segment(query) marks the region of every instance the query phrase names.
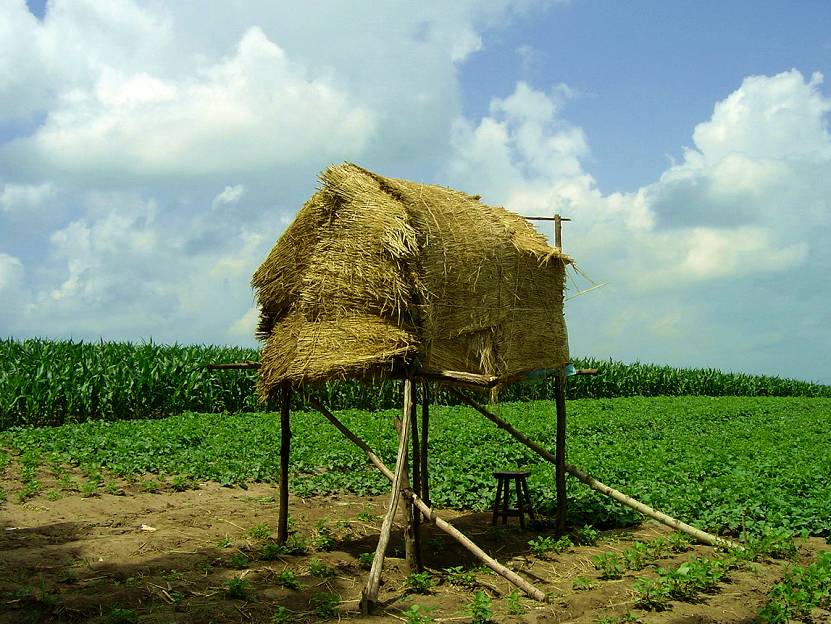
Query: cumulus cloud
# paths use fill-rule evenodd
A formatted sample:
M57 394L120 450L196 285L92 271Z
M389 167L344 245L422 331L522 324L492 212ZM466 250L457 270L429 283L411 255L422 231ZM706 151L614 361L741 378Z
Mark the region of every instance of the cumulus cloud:
M688 365L696 362L741 368L760 360L759 350L771 348L771 336L787 336L787 319L799 314L800 300L781 286L797 271L806 281L826 282L831 260L820 233L831 217L831 160L827 116L831 101L821 93L822 77L816 73L807 80L796 70L773 76L749 76L734 93L716 104L711 118L695 127L692 147L685 149L683 161L664 172L657 181L633 193L602 195L584 165L589 146L581 130L565 121L562 107L568 104L567 89L546 93L519 82L509 97L493 100L489 115L475 123L465 119L457 122L453 156L446 169L457 183L468 189L482 188L478 180L485 180L485 199L526 214L558 212L574 220L565 226L566 247L589 276L610 286L571 303L571 338L581 352L668 361ZM732 338L739 346L722 361L724 340ZM807 315L814 302L801 292ZM588 286L577 278L572 288ZM749 317L761 320L758 324L747 324ZM771 371L781 364L770 362Z
M294 62L256 26L245 33L233 53L218 63L201 68L185 81L169 81L144 73L130 74L114 69L104 70L92 89L76 89L63 95L33 136L13 141L4 151L31 168L66 173L92 172L97 177L121 174L130 176L193 175L261 171L312 160L334 158L346 153L359 157L376 126L371 111L355 105L325 76L308 76L303 66Z

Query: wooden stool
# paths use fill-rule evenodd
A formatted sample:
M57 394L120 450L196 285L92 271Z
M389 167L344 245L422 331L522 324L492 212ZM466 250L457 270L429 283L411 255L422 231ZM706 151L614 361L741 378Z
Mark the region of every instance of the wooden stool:
M532 507L526 479L530 473L526 472L501 471L492 473L497 480L497 488L493 511L492 525L496 525L501 503L502 525L507 524L507 516L519 516L520 524L523 530L526 526L524 516L526 511L533 521L535 517ZM514 480L517 503L517 508L509 509L510 489L510 482Z

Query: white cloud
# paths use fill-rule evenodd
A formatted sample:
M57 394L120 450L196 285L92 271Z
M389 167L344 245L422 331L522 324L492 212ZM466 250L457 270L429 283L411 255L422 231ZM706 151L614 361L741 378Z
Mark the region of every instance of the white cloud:
M52 185L48 183L33 185L5 184L0 192L0 212L13 213L29 213L43 208L45 204L55 196L55 190Z
M493 100L490 115L476 123L459 120L448 174L470 192L485 188L485 200L528 214L560 213L574 220L564 226L565 246L591 278L610 286L569 303L572 342L577 352L625 358L740 368L759 365L774 336L787 335L789 319L802 314L815 315L810 289L794 300L796 284L827 281L831 260L821 233L831 220L831 142L826 130L831 101L820 92L821 76L807 80L795 71L770 77L753 76L715 107L712 119L695 127L694 148L686 149L684 161L671 167L656 182L633 193L603 196L583 164L589 149L583 133L562 118L562 109L569 99L518 83L512 96ZM785 289L782 285L798 272L802 279ZM766 362L767 370L779 370L780 362Z
M21 313L21 307L25 299L24 270L22 262L16 257L0 252L0 300L2 304L0 308L0 337L6 337L12 334Z
M41 170L45 167L61 173L92 173L96 176L126 174L131 176L202 175L230 172L255 172L349 154L359 158L376 125L371 110L355 105L326 76L308 76L304 66L294 62L256 26L245 33L233 54L217 63L201 68L187 79L175 82L142 73L128 74L110 68L104 71L92 89L76 89L64 94L33 136L12 142L6 149L7 155Z

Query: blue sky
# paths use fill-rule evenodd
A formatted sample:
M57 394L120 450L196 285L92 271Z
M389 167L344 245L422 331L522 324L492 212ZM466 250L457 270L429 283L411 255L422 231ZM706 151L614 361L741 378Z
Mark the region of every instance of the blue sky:
M321 2L288 7L263 0L197 3L126 0L11 0L0 5L0 336L37 336L250 344L256 315L248 280L329 163L352 160L382 173L462 188L521 213L566 213L565 245L585 274L605 287L577 296L592 283L577 275L570 284L567 312L573 354L793 376L831 383L828 226L831 219L831 88L831 5L825 1L724 3L501 0L487 3Z

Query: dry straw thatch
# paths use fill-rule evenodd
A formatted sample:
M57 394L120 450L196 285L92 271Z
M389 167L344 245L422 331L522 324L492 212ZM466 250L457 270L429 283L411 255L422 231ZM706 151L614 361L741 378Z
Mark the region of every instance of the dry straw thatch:
M500 376L560 367L569 360L563 308L566 256L551 246L525 219L501 208L486 206L474 196L442 187L383 177L347 162L327 169L320 175L321 187L306 203L251 279L261 311L257 335L263 341L260 391L263 398L273 395L281 383L305 384L341 377L383 376L413 360L423 367Z

